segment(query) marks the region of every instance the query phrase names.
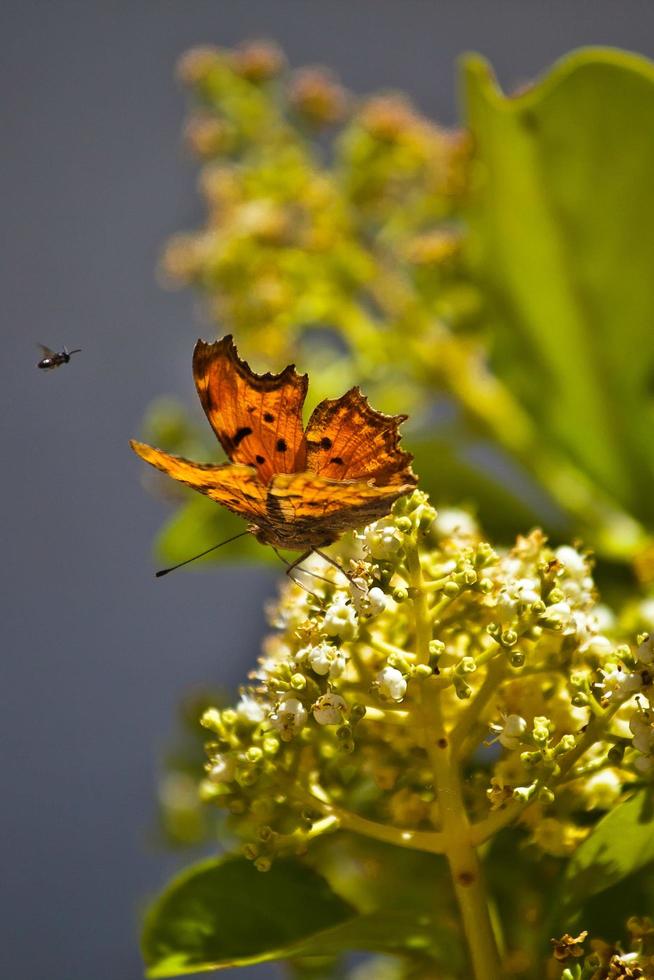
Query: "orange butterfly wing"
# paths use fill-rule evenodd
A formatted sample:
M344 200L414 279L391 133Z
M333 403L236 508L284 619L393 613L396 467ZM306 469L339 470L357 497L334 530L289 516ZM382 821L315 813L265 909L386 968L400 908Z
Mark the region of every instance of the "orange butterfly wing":
M338 399L323 401L314 411L304 434L301 415L308 384L307 376L297 375L292 365L277 375L256 375L239 357L230 336L213 344L198 341L194 352L193 372L202 406L231 463L220 465L199 464L137 442L130 443L135 452L153 466L251 521L250 529L262 543L299 550L318 548L337 539L344 531L363 526L387 514L393 502L415 486L417 479L411 469L411 455L399 449L399 426L406 416L390 416L374 411L356 387Z
M340 398L321 402L313 412L306 429L307 455L307 469L334 480L366 479L375 481L378 486L405 484L415 485L417 481L410 467L412 455L399 449L399 425L408 417L404 415L390 416L373 410L356 386Z
M252 468L244 465L232 464L213 465L196 463L149 446L133 439L130 443L133 450L143 459L155 467L173 478L202 493L239 515L255 521L266 515L267 488L263 485Z
M268 489L265 518L257 521L260 531L258 538L263 542L298 550L318 548L336 540L342 532L369 524L388 513L393 502L412 488L413 483L379 487L365 480L353 481L332 480L310 472L292 474L279 474L274 477Z
M264 483L269 482L274 473L289 473L304 469L306 453L302 417L302 409L308 386L308 376L296 374L293 364L277 375L269 374L257 375L239 357L230 335L211 345L198 339L193 355L193 373L199 397L208 419L230 460L253 466Z

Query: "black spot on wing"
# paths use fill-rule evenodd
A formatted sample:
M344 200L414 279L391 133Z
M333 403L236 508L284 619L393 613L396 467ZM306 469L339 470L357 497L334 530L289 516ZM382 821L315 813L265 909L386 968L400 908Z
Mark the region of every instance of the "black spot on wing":
M332 440L327 436L321 438L320 445L323 449L328 450L332 447Z
M258 453L255 457L255 459L257 464L262 465L265 463L265 457L259 454Z
M335 457L331 458L330 463L337 465L343 465L343 459L340 457Z
M269 412L265 412L263 415L263 419L268 423L272 423L275 419L273 414Z
M286 452L287 448L287 442L281 438L277 440L276 447L277 451L281 453Z
M243 439L252 434L252 428L248 426L244 426L239 428L235 434L232 439L234 446L238 446Z

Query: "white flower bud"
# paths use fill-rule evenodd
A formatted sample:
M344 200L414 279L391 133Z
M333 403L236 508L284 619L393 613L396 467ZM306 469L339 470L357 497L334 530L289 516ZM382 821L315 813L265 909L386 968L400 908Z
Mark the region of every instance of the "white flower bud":
M382 669L377 675L375 682L381 696L396 701L401 701L406 693L407 683L401 672L395 668L387 666Z
M323 725L337 725L342 723L343 717L347 710L347 706L345 700L339 695L329 692L318 699L312 708L313 715L318 724Z

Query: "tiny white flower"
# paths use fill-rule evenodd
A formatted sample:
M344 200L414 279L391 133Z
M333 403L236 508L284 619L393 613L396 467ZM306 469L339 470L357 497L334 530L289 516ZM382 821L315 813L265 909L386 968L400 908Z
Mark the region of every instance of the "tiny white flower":
M446 508L438 512L431 525L431 529L440 537L465 539L478 536L479 531L477 523L469 513L461 509L455 508Z
M377 616L386 610L387 597L381 588L376 586L368 591L367 599L368 607L366 614L369 617Z
M523 736L527 730L527 721L519 715L511 714L506 717L501 725L495 724L491 724L491 729L496 735L499 742L506 748L511 750L516 749L520 746Z
M540 600L541 598L538 580L531 578L522 578L516 582L513 590L516 597L521 602L530 604Z
M376 684L382 697L397 701L401 701L406 693L407 685L407 681L399 670L389 666L385 666L377 675L376 680Z
M268 713L269 707L249 696L251 695L243 694L236 706L236 713L240 720L256 725L262 722Z
M221 755L217 755L211 761L211 766L207 774L207 778L212 782L217 784L222 783L229 782L233 779L235 766L233 758Z
M625 672L620 665L615 665L606 670L602 670L602 680L599 686L605 690L609 696L614 694L619 697L634 693L642 688L643 684L640 674Z
M318 724L323 725L337 725L342 723L343 717L347 710L347 705L344 699L339 695L329 692L320 697L313 706L312 711L314 717Z
M588 576L588 566L586 560L582 554L574 548L565 544L555 550L555 558L561 563L572 578L582 579Z
M326 612L324 622L324 630L330 636L339 636L345 640L353 639L357 631L357 616L354 608L342 593L338 593Z
M378 615L384 611L386 607L386 597L383 591L378 587L374 587L369 590L366 581L354 579L350 584L350 591L353 603L358 614L367 618L371 618Z
M379 560L389 560L393 559L401 547L403 542L402 535L392 523L384 523L380 521L365 528L363 532L363 539L365 548L372 557Z
M288 698L281 703L274 713L271 718L273 726L281 732L283 738L288 740L303 728L307 718L307 711L299 700L295 698Z
M337 649L333 660L329 670L329 677L332 679L340 677L343 673L347 664L347 657L341 649Z
M308 648L307 661L311 669L320 676L324 676L330 673L335 661L339 655L339 651L335 646L323 640L322 642L314 646Z
M576 625L572 616L572 611L568 602L562 600L547 607L544 618L548 623L555 624L559 624L563 633L572 633L576 632Z

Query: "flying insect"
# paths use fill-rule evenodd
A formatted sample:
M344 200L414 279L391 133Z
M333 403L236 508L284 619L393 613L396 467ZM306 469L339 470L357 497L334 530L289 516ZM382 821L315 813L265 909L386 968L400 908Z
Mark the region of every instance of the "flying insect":
M37 368L45 370L51 370L69 362L72 354L79 352L83 349L76 349L69 351L64 347L62 352L56 352L44 345L39 344L44 356L37 364Z

